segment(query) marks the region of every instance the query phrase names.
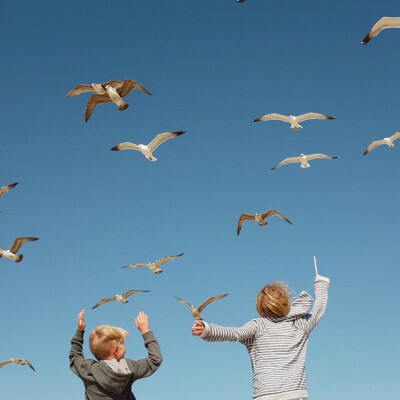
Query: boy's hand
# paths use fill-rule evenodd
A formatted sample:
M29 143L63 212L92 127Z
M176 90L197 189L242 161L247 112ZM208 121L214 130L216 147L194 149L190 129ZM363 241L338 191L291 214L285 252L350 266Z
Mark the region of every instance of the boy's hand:
M135 323L139 331L143 334L149 331L149 324L148 317L145 313L141 311L138 315L135 320Z
M203 323L199 320L195 320L194 324L192 328L192 335L196 336L200 336L204 333L205 327Z
M86 325L85 324L84 313L85 315L85 310L82 310L78 315L78 329L82 331L85 330Z

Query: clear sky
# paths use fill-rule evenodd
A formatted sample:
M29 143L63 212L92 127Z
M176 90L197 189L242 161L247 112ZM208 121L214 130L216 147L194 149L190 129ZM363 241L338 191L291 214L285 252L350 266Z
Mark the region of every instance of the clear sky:
M203 317L210 322L237 327L257 316L254 304L257 293L268 281L287 281L295 298L303 289L313 294L313 255L317 256L319 272L332 280L327 313L310 337L307 365L309 399L388 399L399 392L398 298L399 260L400 139L393 149L382 145L363 157L367 145L400 130L400 29L385 30L364 47L359 43L381 16L400 16L399 1L293 1L250 0L240 5L234 0L135 0L3 1L1 8L0 23L2 43L0 186L20 182L0 199L0 247L8 249L17 236L37 236L41 240L23 245L21 264L1 257L0 305L2 319L0 361L15 357L28 358L37 371L11 364L0 370L1 400L75 400L84 398L83 384L69 369L68 354L79 310L86 308L87 336L93 327L104 323L125 327L131 335L127 342L127 358L142 358L147 354L133 320L139 311L145 310L163 351L164 363L152 377L134 383L133 390L138 399L185 400L250 399L252 394L251 363L244 346L236 343L207 343L191 335L192 317L189 309L173 298L178 295L199 306L209 296L230 293L204 310ZM125 98L131 107L121 113L114 104L99 105L86 125L83 116L89 94L66 98L66 93L78 84L134 78L152 92L152 97L136 90ZM110 148L124 141L147 144L157 133L186 129L186 133L161 145L155 152L158 162L150 162L137 151L110 152ZM252 123L253 119L269 112L298 115L310 111L333 115L336 121L305 121L300 132L279 121ZM235 233L240 213L262 213L272 207L293 221L293 226L274 216L265 227L246 221L239 237ZM271 172L271 168L286 157L317 152L341 157L336 160L315 160L307 170L294 163ZM126 264L151 261L184 252L182 257L164 265L164 272L157 276L147 269L120 269ZM98 300L132 289L151 290L131 297L128 304L111 302L92 310ZM91 357L87 343L84 355Z

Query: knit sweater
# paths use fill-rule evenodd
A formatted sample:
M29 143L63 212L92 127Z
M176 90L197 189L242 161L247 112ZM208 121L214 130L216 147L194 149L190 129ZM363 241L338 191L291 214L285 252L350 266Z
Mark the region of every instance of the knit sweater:
M306 292L302 292L298 299L294 302L288 315L284 317L276 318L263 317L254 319L239 328L229 327L224 327L204 322L205 330L201 337L207 341L238 341L246 346L251 358L253 375L253 383L254 389L253 398L259 400L292 400L307 398L305 365L308 341L309 335L324 314L326 308L328 296L328 290L330 282L328 278L317 276L315 283L315 302L310 312L306 314L312 303L312 298Z
M130 388L135 380L151 376L158 368L162 361L162 357L160 348L152 331L149 331L143 334L144 343L148 350L148 357L138 360L125 359L129 372L127 373L116 372L104 361L97 361L90 359L85 359L83 353L83 337L84 331L77 330L71 342L70 359L70 367L73 372L82 379L85 387L85 400L136 400Z

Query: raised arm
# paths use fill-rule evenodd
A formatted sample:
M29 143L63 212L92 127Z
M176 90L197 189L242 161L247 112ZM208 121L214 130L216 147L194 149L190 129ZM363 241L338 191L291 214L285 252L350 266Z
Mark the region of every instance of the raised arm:
M324 314L326 309L328 298L328 291L330 284L329 278L317 275L315 279L315 300L311 312L307 314L302 318L296 321L296 323L300 329L302 329L309 335L314 328L320 320Z

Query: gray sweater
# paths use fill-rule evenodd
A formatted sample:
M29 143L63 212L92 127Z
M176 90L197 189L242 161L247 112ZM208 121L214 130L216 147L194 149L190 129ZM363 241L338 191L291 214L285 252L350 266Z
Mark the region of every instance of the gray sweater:
M308 341L309 335L324 314L326 308L328 296L329 279L317 275L315 283L315 301L311 310L307 313L312 303L312 298L306 292L302 292L299 297L293 304L288 315L280 318L255 318L240 328L224 327L204 322L205 328L202 338L207 341L238 341L246 346L252 362L254 392L252 397L257 400L291 400L307 398L305 365Z
M136 400L130 388L135 380L147 377L153 374L158 368L162 362L162 357L160 348L152 331L143 334L144 343L148 350L148 357L138 360L125 359L130 372L126 374L115 372L103 361L97 361L90 359L85 359L83 353L83 339L84 331L77 330L71 342L71 348L69 357L71 370L82 379L85 387L85 400Z

